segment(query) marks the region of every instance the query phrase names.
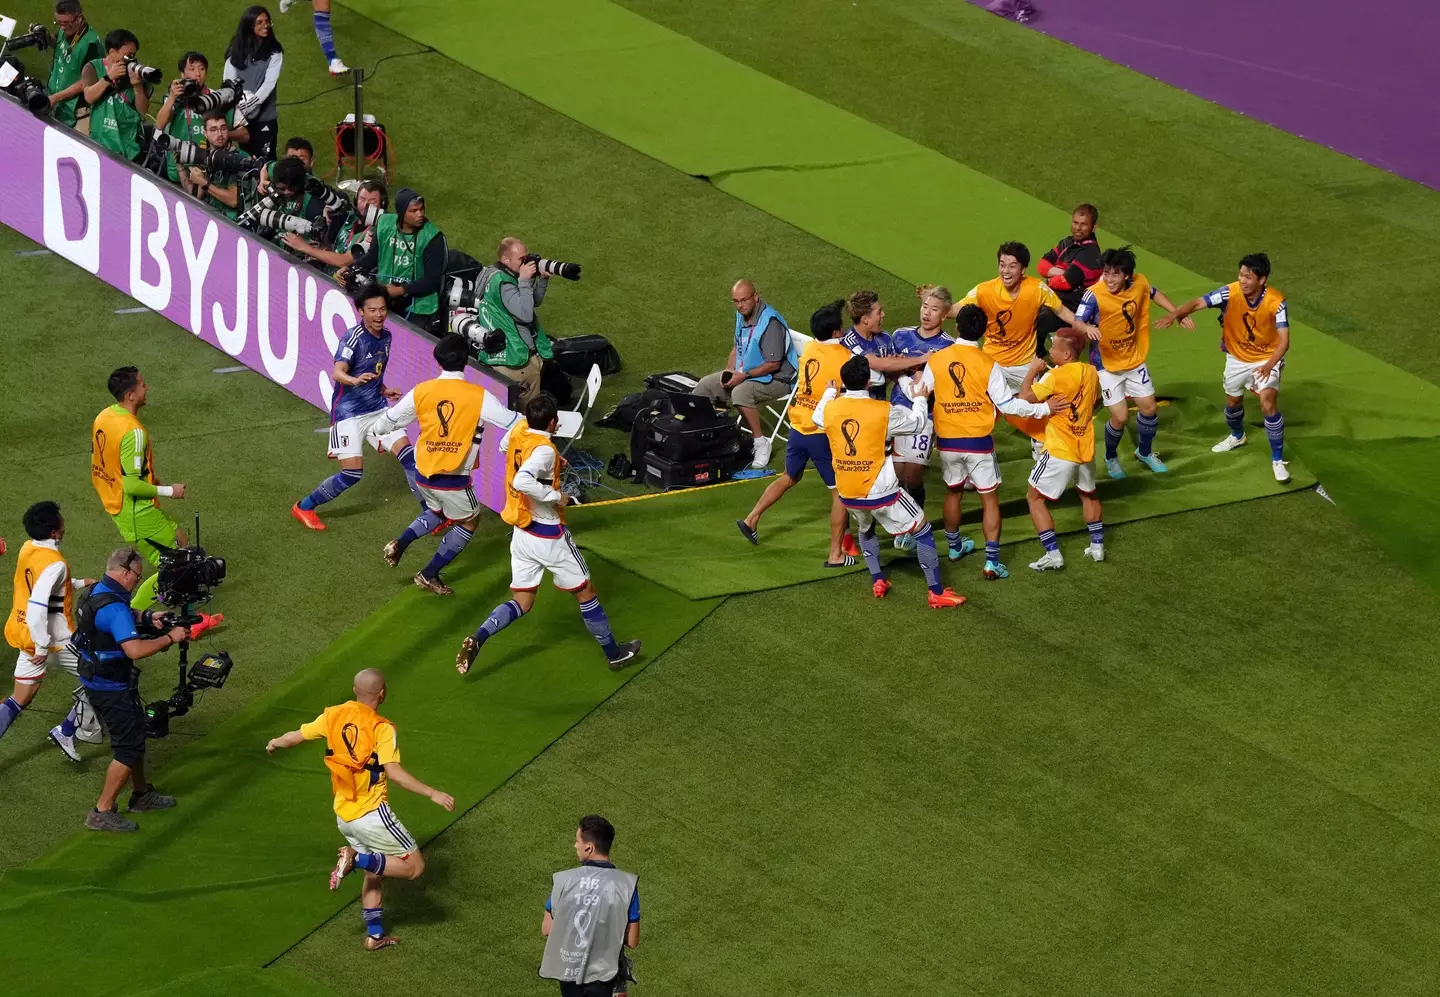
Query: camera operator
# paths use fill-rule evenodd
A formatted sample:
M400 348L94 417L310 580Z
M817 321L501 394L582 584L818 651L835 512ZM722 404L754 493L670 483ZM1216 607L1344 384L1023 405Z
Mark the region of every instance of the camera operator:
M191 51L181 57L178 67L181 77L172 82L161 108L155 116L155 127L176 139L198 144L206 140L204 115L190 109L184 93L187 87L198 84L200 95L212 92L206 84L208 72L208 60L201 52ZM236 106L223 111L231 140L242 145L249 137L246 119ZM172 182L180 182L181 176L173 154L167 155L167 175Z
M245 8L234 36L226 50L223 78L243 80L246 96L242 108L250 123L250 139L244 145L246 152L266 160L273 158L276 147L278 128L276 89L283 61L283 49L275 36L269 12L262 6L255 5Z
M356 271L373 274L388 294L390 310L403 314L408 320L436 332L444 317L439 305L439 291L444 275L448 251L444 235L426 216L424 199L417 191L403 187L395 196L396 213L380 215L375 224L373 240L355 266Z
M139 670L131 663L165 650L189 638L188 628L177 626L152 639L142 639L136 629L137 614L130 605L131 595L141 580L145 562L135 547L123 547L109 556L105 577L93 586L80 607L74 645L78 656L80 680L109 734L113 759L106 772L103 788L95 808L86 817L85 826L96 831L135 831L138 825L117 813L117 795L128 780L133 788L127 808L131 813L173 808L175 798L158 793L145 777L144 762L146 743L145 712L138 693Z
M318 262L337 269L337 277L343 277L342 273L363 256L372 243L376 222L388 206L388 193L382 181L371 179L361 183L355 197L354 209L341 224L328 248L313 246L297 233L283 233L282 240L289 248Z
M231 220L236 218L241 208L243 174L223 170L207 172L200 167L187 167L186 181L193 189L195 196ZM203 136L209 148L233 151L243 158L250 159L249 154L239 147L227 123L225 110L217 110L205 115Z
M141 158L143 120L149 109L150 85L141 78L139 64L133 61L139 47L138 38L129 30L117 29L107 33L105 57L87 62L82 72L84 99L91 109L90 137L100 145L123 159L134 162Z
M303 165L307 175L313 175L315 155L313 144L306 138L298 136L287 140L284 146L282 158L291 157L298 159Z
M480 294L479 317L485 328L504 333L504 349L481 355L480 360L492 366L507 368L506 374L522 384L521 406L540 394L543 361L553 357L551 345L535 310L544 300L548 285L548 276L541 274L525 243L515 237L505 237L497 248L497 263L484 268L476 281L476 289Z
M58 122L89 133L89 107L83 107L80 97L86 87L82 77L84 67L93 60L104 58L104 49L98 36L85 19L79 0L57 0L54 6L55 22L61 31L55 44L48 84L53 119Z

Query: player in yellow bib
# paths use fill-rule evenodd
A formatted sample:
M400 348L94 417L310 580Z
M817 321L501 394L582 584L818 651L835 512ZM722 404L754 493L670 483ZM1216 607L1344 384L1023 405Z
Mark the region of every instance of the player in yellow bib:
M1240 260L1238 280L1181 306L1171 315L1154 323L1162 329L1202 308L1219 308L1222 333L1221 347L1226 356L1223 383L1226 399L1225 418L1231 433L1211 449L1216 453L1227 452L1247 444L1244 417L1244 392L1248 390L1258 396L1271 449L1272 468L1276 481L1283 483L1291 479L1283 455L1285 421L1278 409L1278 392L1290 341L1285 295L1268 284L1272 264L1265 253L1253 253Z
M1158 427L1158 413L1153 382L1147 364L1150 330L1150 304L1152 300L1171 314L1176 309L1172 302L1142 274L1135 273L1136 259L1129 245L1101 253L1102 279L1085 291L1076 313L1081 320L1094 323L1100 334L1092 350L1101 389L1102 403L1108 408L1109 418L1105 426L1105 463L1109 478L1120 479L1127 476L1119 462L1118 447L1129 418L1129 402L1133 399L1138 410L1136 459L1154 473L1165 473L1169 468L1153 453L1153 443ZM1193 319L1181 319L1183 328L1194 329Z
M12 607L4 627L5 641L18 652L13 693L0 703L0 738L32 700L51 663L78 679L78 660L67 644L75 629L73 592L94 583L92 579L72 579L68 563L60 548L66 525L57 503L46 501L29 506L21 520L30 539L20 547L15 568ZM74 744L75 739L96 743L102 739L99 722L82 685L76 688L72 707L62 722L49 731L50 740L73 762L82 760Z
M447 522L453 522L431 560L413 579L415 585L440 595L454 594L452 589L440 579L440 572L468 545L483 508L473 489L472 476L478 462L483 427L486 422L507 430L518 416L481 386L464 379L469 347L463 336L451 333L441 338L432 352L442 371L439 377L421 383L377 417L371 432L380 436L391 436L416 421L420 428L415 446L416 486L425 508L400 536L384 545L383 556L388 565L395 567L411 543Z
M116 403L101 411L93 421L91 439L91 481L106 511L110 514L124 540L135 546L150 565L158 567L163 550L186 546L186 535L159 506L158 498L184 499L187 491L185 484L164 485L155 477L151 440L137 413L148 403L148 386L136 367L128 366L113 371L106 385ZM153 574L136 588L131 604L138 611L154 604L158 575ZM217 624L220 617L201 613L202 623L191 628L196 637Z
M354 700L328 708L315 719L266 743L267 754L311 740L326 740L325 763L331 777L336 825L346 840L330 877L330 890L336 890L345 876L358 867L365 873L361 896L365 929L364 948L373 951L395 944L398 939L383 932L382 886L384 878L419 879L426 866L418 844L388 805L389 782L429 799L448 811L454 811L454 798L421 782L401 766L394 724L376 711L386 698L387 688L383 672L372 668L357 673L353 685Z
M1080 495L1090 542L1083 555L1097 562L1104 560L1102 506L1095 494L1094 457L1094 413L1101 395L1096 369L1083 359L1089 344L1073 331L1062 330L1053 336L1049 354L1054 367L1037 378L1045 363L1037 358L1019 394L1027 401L1043 401L1057 394L1069 403L1047 420L1044 449L1030 475L1027 496L1031 516L1045 553L1028 567L1036 571L1061 570L1065 565L1047 503L1059 500L1067 487L1074 483Z

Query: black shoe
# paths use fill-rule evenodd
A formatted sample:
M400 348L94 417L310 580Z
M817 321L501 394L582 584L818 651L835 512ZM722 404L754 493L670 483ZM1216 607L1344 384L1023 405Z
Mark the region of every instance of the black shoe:
M640 639L618 644L618 653L613 657L608 658L608 664L611 671L619 670L638 657L643 643Z
M758 545L758 531L750 526L743 520L737 520L736 524L743 536L753 545Z

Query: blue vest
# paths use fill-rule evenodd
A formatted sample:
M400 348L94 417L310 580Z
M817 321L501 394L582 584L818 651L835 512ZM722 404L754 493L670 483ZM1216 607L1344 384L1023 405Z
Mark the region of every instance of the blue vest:
M766 303L756 317L753 325L747 326L738 310L735 315L735 349L738 368L748 371L767 362L761 350L762 335L772 317L788 330L788 324L783 317ZM787 331L786 360L781 366L787 365L796 370L798 358L795 346ZM773 373L748 379L761 383L769 383L775 379Z

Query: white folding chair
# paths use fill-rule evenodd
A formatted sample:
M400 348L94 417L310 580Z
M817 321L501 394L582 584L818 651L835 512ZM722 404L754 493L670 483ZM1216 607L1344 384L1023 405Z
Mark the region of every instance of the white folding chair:
M570 449L574 442L583 436L586 422L595 404L602 381L602 373L598 364L592 364L576 407L572 410L563 410L558 414L559 427L556 435L567 440L562 455Z
M762 427L765 421L766 413L773 421L773 428L768 437L772 445L783 430L789 430L788 412L799 384L799 371L789 393L783 400L779 399L762 404ZM806 344L813 341L812 337L791 329L788 332L797 355L803 352ZM743 416L737 416L737 425L743 421Z

